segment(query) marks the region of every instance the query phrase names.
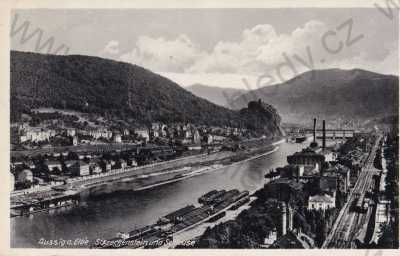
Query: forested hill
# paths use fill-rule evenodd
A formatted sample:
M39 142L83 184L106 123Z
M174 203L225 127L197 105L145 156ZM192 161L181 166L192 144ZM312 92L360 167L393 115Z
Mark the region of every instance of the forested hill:
M289 122L298 123L306 120L307 122L314 117L331 120L340 119L351 120L358 119L367 121L388 116L398 115L399 85L397 76L380 74L360 69L347 70L335 69L328 69L324 70L315 70L304 73L286 82L272 86L263 87L259 89L251 91L237 98L232 105L239 109L246 105L249 100L260 98L276 107L285 122Z
M133 122L146 124L158 121L166 123L179 122L188 122L196 124L216 125L221 126L226 125L233 126L246 125L248 114L244 116L238 111L234 111L214 104L204 99L198 97L187 91L172 81L136 65L95 57L77 55L61 56L11 51L11 121L17 121L23 112L29 112L31 108L48 107L62 109L67 109L113 117ZM279 115L273 119L280 121ZM273 135L276 130L268 130Z

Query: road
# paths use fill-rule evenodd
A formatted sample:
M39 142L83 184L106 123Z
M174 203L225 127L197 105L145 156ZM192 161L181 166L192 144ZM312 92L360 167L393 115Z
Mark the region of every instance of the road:
M358 196L365 196L366 191L370 188L373 183L373 177L377 172L373 165L378 145L382 137L380 136L376 140L374 145L371 150L364 167L360 173L356 183L349 196L348 200L342 209L332 229L324 243L322 248L352 248L354 245L353 241L354 241L362 228L367 221L370 214L369 210L365 213L353 210L351 206L354 201L357 200Z

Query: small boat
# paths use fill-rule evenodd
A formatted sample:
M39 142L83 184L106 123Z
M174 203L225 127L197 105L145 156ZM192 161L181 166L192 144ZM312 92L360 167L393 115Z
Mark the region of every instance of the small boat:
M224 211L220 213L219 213L216 215L210 218L208 221L210 223L214 222L219 219L223 218L226 214L226 212Z
M124 182L129 182L135 179L134 177L127 177L129 178L125 178L120 181Z

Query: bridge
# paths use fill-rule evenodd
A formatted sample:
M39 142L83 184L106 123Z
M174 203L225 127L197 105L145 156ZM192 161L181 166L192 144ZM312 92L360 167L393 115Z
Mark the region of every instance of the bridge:
M354 137L355 131L354 129L326 129L326 138L329 139L343 139L350 138ZM321 139L323 135L323 133L322 129L317 129L316 132L316 137L317 139ZM304 133L307 134L313 134L313 129L304 129Z
M337 128L333 129L325 129L326 133L326 139L345 139L352 138L356 132L356 130L354 129L346 129ZM291 136L300 135L304 135L308 136L313 135L313 129L311 128L285 127L287 128L284 128L286 135ZM323 135L323 130L321 129L317 129L315 130L316 134L316 139L322 139Z

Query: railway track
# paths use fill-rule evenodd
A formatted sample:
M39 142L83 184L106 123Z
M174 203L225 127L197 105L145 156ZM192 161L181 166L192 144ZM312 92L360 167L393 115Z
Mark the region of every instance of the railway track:
M322 247L323 248L350 248L353 246L353 242L356 238L359 231L367 220L367 213L357 211L353 211L352 203L357 200L356 207L360 204L359 200L362 200L361 205L364 202L365 194L370 187L372 183L375 172L373 165L377 147L381 137L379 137L372 148L368 157L364 168L360 173L356 183L349 196L348 200L344 206L337 220Z

